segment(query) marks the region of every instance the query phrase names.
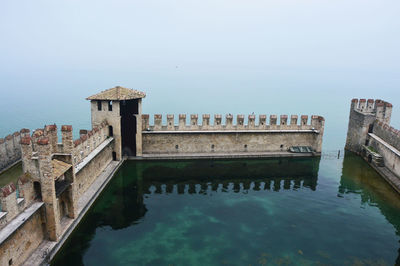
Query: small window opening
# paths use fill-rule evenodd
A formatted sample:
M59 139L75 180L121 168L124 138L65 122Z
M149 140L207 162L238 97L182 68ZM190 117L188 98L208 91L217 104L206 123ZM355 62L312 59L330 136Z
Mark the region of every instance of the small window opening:
M97 101L97 105L98 111L101 111L102 109L102 105L101 101Z
M13 260L11 258L8 263L8 265L12 265L13 264Z
M175 149L178 149L179 147L179 145L177 145L176 144Z
M280 146L280 149L283 149L284 145L282 143Z
M367 147L369 144L369 139L366 139L365 144Z
M171 126L171 122L169 122L170 127Z
M116 152L112 152L112 156L114 162L115 161L117 160Z
M372 155L368 155L368 162L371 163L372 161Z
M246 143L244 146L244 147L246 150L248 146L247 145Z
M109 136L112 137L113 135L113 127L111 126L109 126Z
M112 101L108 101L108 111L112 111Z
M211 146L211 149L214 149L215 147L215 145L213 143Z

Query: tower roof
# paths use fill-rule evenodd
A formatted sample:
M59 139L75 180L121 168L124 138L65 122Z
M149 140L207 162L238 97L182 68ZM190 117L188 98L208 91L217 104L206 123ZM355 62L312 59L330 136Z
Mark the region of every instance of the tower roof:
M116 100L118 101L125 100L138 99L143 98L147 95L145 93L137 90L116 86L116 87L108 89L96 94L85 99L90 100Z

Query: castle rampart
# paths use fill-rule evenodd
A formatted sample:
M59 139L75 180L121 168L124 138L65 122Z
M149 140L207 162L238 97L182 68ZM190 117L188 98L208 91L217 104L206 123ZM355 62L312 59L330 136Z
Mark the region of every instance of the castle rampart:
M346 144L345 148L360 155L372 165L394 188L400 192L400 132L389 125L392 112L392 104L381 100L363 99L352 99L351 104L349 122Z
M79 129L79 138L74 139L72 125L61 125L61 143L56 125L50 125L34 130L31 135L29 130L24 129L0 140L0 170L9 166L21 159L24 174L16 182L0 188L0 244L1 264L10 263L19 265L35 250L26 262L27 265L36 265L55 254L59 244L63 242L110 179L124 158L154 159L158 157L175 158L180 155L196 158L205 154L216 154L222 157L236 156L245 158L249 153L256 157L291 156L297 151L289 148L300 146L306 146L312 149L298 149L296 156L318 156L322 148L322 138L324 130L324 118L320 116L274 115L229 115L224 116L217 114L212 117L208 114L180 114L177 118L172 114L167 115L165 125L161 114L154 115L154 124L150 125L149 115L142 115L141 102L146 93L117 86L87 98L91 101L92 129ZM40 254L37 247L42 243L41 248L45 247L51 249L51 254ZM386 120L390 111L385 106L379 113ZM22 236L30 231L27 237ZM366 103L365 108L370 108Z
M255 115L249 115L246 123L244 115L237 115L235 125L233 122L233 115L229 114L225 116L225 124L222 120L222 115L218 114L214 115L214 123L210 125L210 115L206 114L202 115L202 124L199 123L197 114L190 115L189 125L185 114L179 114L179 124L174 125L174 115L168 114L166 124L162 124L162 115L158 114L154 115L154 125L149 125L149 114L142 115L143 155L151 154L152 155L158 154L163 155L217 153L239 153L248 152L252 153L279 152L286 152L292 146L310 146L317 153L321 152L323 129L324 131L324 119L320 116L312 116L309 123L308 116L303 115L300 125L298 122L298 115L291 115L290 123L287 115L280 115L278 124L278 117L275 115L271 115L267 124L266 115L260 115L257 124Z
M0 172L1 172L13 165L17 162L21 160L21 151L20 142L21 138L27 135L31 132L27 129L22 129L18 132L15 132L11 135L9 135L4 138L0 138Z
M8 255L3 259L11 260L18 265L24 261L31 251L35 249L45 239L58 241L65 231L68 224L68 219L74 219L78 214L77 204L96 179L111 162L114 144L114 139L108 135L108 125L104 122L94 126L92 130L80 130L80 138L74 141L73 137L72 126L66 125L61 127L62 142L58 143L57 125L46 126L41 129L36 129L30 136L29 131L25 130L20 141L24 175L19 178L17 184L12 183L0 188L0 202L1 206L0 219L0 253ZM26 242L19 232L25 232L28 228L34 233L26 238L33 245L25 249L12 249L13 245ZM41 223L45 223L44 231Z

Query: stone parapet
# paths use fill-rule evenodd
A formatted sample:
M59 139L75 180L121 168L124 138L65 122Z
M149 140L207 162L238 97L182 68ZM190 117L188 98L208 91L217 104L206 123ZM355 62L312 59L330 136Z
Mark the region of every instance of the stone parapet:
M278 115L269 115L269 123L267 123L267 115L259 115L258 120L256 115L252 114L246 118L245 116L240 114L236 116L236 121L234 122L234 116L228 113L225 117L225 121L222 121L222 115L214 115L214 121L212 125L209 114L202 114L202 121L199 121L199 116L195 114L190 115L190 124L187 124L186 114L179 114L179 121L177 125L174 124L174 115L168 114L166 119L167 123L163 124L163 118L161 114L154 115L154 125L149 125L149 114L143 114L142 117L143 131L195 131L202 130L206 131L225 130L280 130L291 130L312 129L319 130L323 128L323 124L324 118L321 116L312 115L310 122L307 115L302 115L299 123L298 115L291 115L289 120L289 115L281 115L278 120Z
M27 129L21 129L21 131L19 132L15 132L3 138L0 138L0 172L5 169L9 167L21 159L21 148L20 143L21 137L25 137L27 133L29 136L29 130Z

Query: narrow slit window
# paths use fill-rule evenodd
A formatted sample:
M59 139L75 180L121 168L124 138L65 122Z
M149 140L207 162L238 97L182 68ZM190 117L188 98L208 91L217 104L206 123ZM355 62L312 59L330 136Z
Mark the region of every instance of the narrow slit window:
M98 111L101 111L102 109L102 105L101 101L97 101L97 105Z
M112 101L108 101L108 111L112 111L113 109L112 110L113 105L112 107Z

